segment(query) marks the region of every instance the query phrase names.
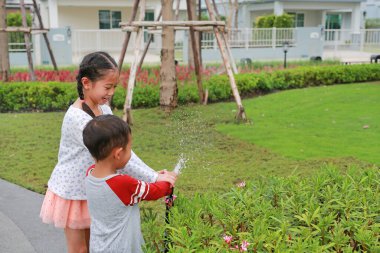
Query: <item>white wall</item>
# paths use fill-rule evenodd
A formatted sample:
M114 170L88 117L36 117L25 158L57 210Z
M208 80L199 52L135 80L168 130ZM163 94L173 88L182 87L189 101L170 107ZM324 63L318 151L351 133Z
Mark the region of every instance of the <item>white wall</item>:
M304 27L313 27L321 25L324 25L323 17L323 13L343 13L343 28L350 29L352 25L352 13L360 11L357 7L361 5L357 3L327 2L301 2L303 1L298 2L294 1L295 2L284 2L283 4L284 12L304 13ZM251 24L255 21L257 17L264 15L273 14L274 8L273 3L269 4L265 2L261 4L246 4L249 14L251 21L240 22L242 23ZM358 25L354 23L355 27ZM362 21L358 21L359 23Z
M60 27L71 26L72 29L99 29L99 15L97 11L102 10L121 11L122 19L123 22L126 22L129 18L131 14L131 8L119 7L113 7L109 8L103 7L86 7L82 8L78 7L71 7L65 6L63 7L59 7L59 23Z

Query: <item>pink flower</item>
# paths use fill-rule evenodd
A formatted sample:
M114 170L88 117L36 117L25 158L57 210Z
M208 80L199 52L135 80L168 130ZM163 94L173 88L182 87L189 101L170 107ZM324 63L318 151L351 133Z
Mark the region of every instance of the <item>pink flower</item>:
M230 244L233 238L234 237L226 235L224 236L223 237L224 241L228 244Z
M246 185L245 181L242 181L236 184L236 186L240 188L244 188Z
M241 247L241 251L247 251L247 247L250 245L247 241L243 240L245 241L242 241Z

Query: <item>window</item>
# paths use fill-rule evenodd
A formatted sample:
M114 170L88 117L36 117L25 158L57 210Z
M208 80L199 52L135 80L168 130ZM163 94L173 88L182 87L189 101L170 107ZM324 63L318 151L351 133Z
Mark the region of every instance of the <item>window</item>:
M119 24L121 21L121 11L100 10L99 10L99 29L112 29L119 28Z
M143 20L148 21L154 21L154 11L146 11L145 14L145 19ZM147 42L149 37L149 35L145 30L144 35L144 42ZM154 35L153 38L152 42L154 42Z
M325 28L328 29L341 29L342 19L342 15L340 14L327 14L326 17L326 21Z
M304 13L289 13L289 15L292 15L294 19L294 27L304 27Z

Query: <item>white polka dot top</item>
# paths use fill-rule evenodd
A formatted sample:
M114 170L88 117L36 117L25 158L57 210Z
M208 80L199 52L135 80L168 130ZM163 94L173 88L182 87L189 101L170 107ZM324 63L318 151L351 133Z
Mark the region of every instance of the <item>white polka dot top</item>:
M64 117L61 130L61 137L58 158L58 162L55 167L48 182L48 186L51 191L64 199L75 200L86 200L85 187L85 178L87 169L95 162L83 142L83 136L82 132L86 124L93 118L81 109L71 106L70 106ZM127 174L137 179L148 182L155 182L159 173L156 172L148 166L132 152L131 158L126 167L119 171L122 173ZM110 107L106 105L102 105L101 108L103 114L112 114Z

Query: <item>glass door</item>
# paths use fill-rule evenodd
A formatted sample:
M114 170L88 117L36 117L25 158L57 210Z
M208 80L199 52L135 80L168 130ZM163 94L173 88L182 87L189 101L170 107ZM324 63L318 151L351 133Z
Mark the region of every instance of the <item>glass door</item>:
M326 32L325 36L326 40L331 41L336 41L340 40L340 31L336 31L341 29L342 21L342 14L328 14L326 15L326 19L325 26Z

